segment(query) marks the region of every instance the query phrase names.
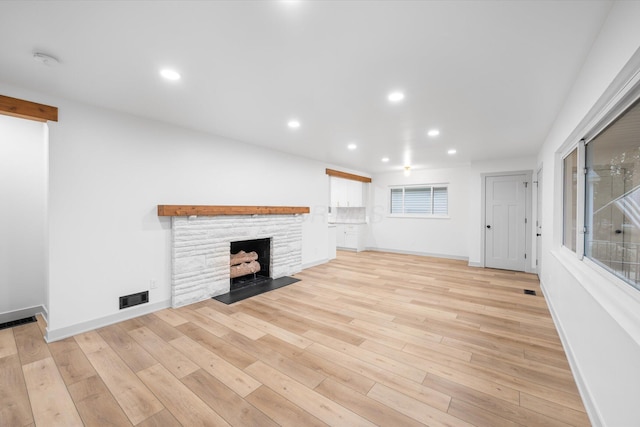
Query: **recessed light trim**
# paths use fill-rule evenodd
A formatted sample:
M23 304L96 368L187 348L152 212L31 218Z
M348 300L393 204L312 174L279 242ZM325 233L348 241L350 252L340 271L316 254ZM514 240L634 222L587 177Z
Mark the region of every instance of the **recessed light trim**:
M348 149L353 151L354 150L358 147L357 146L355 143L349 143L347 147Z
M300 128L301 124L298 120L293 119L288 121L287 126L292 129L296 129Z
M181 75L176 71L172 69L164 69L160 70L160 75L167 80L174 81L180 80L181 79Z
M385 163L389 162L390 159L388 157L384 157L380 160Z
M440 133L441 132L437 129L432 129L427 132L427 135L431 137L435 137L439 135Z
M450 155L453 155L457 153L457 150L455 149L450 149L446 152Z
M397 91L393 91L395 92L391 92L388 96L388 100L393 103L397 103L403 100L404 100L405 96L403 92Z

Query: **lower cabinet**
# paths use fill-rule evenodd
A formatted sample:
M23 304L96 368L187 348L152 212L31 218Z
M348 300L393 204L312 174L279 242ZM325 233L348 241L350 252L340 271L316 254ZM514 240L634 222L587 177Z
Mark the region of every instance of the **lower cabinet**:
M338 248L355 250L356 251L360 251L364 250L364 237L366 228L366 224L338 224L336 227L336 245Z

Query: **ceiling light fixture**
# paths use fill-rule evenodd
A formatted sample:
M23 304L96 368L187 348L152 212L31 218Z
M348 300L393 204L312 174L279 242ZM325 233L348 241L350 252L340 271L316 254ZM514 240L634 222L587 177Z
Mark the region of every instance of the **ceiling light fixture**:
M290 120L287 124L289 128L294 129L296 129L300 127L301 125L299 121L295 120Z
M407 165L407 166L404 167L404 176L408 177L409 176L411 171L411 167Z
M381 161L387 163L385 162L389 162L390 159L387 157L383 157L381 160Z
M456 154L457 150L453 149L449 149L447 153L450 155Z
M388 100L391 102L396 103L402 101L405 97L404 93L397 91L395 92L393 92L388 95Z
M439 135L440 133L440 131L436 129L432 129L428 131L427 135L431 137L434 137Z
M178 72L172 69L163 69L160 71L160 75L164 78L171 81L175 81L180 80L181 76Z
M351 143L346 147L350 150L355 150L357 147L358 146L354 143Z

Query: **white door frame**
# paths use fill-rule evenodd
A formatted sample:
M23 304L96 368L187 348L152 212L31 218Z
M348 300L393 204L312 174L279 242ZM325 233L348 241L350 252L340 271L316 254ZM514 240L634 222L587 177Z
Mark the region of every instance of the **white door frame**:
M525 216L527 220L525 227L525 249L527 256L525 264L525 272L531 273L535 273L535 268L534 264L535 256L532 251L532 211L532 170L525 170L523 171L514 171L483 173L481 175L481 222L480 226L481 234L481 257L480 264L484 269L486 266L485 262L486 244L485 232L486 220L486 185L487 177L493 177L517 175L525 175L528 183L525 192Z

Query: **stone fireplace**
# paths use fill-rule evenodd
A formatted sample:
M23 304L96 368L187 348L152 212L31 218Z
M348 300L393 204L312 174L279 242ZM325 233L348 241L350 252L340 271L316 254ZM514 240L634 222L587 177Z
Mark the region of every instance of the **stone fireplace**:
M222 214L206 215L208 211L197 211L205 215L191 215L189 208L166 210L167 206L163 205L157 207L160 216L172 216L172 275L171 286L173 307L178 307L230 292L231 287L230 272L230 258L232 251L232 242L244 242L250 240L269 239L269 259L268 272L273 279L295 274L302 270L302 216L298 213L308 213L308 208L290 208L294 211L281 211L279 207L272 207L277 213L244 214L236 215ZM226 207L230 208L248 208L246 207ZM173 205L168 208L178 208Z

